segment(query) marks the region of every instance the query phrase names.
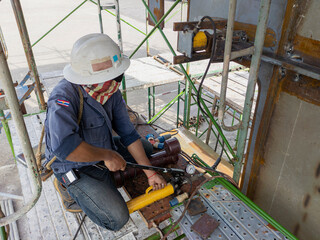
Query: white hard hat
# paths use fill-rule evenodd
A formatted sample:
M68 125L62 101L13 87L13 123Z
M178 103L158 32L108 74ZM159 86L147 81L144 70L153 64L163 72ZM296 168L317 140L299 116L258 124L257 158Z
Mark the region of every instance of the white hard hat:
M130 64L130 60L121 53L117 44L108 36L104 34L97 33L95 34L89 34L84 36L77 40L73 46L71 54L71 64L69 64L63 69L64 77L69 81L78 84L96 84L112 80L125 72L128 68Z

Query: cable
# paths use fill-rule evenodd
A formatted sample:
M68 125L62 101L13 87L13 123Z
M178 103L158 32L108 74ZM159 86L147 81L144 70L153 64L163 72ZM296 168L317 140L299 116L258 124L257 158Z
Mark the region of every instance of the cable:
M75 240L80 230L82 225L84 222L86 216L87 216L85 213L84 215L77 230L73 238L73 240Z
M210 59L209 61L206 69L199 85L197 95L197 103L202 112L208 117L207 113L205 112L200 103L200 92L204 81L210 67L211 63L212 62L215 55L216 39L216 27L214 22L209 16L205 16L199 21L202 22L203 22L204 19L208 19L211 23L213 27L213 38L212 49Z
M213 27L213 39L211 56L206 69L199 85L197 95L197 104L203 113L207 118L208 116L208 115L204 109L202 107L200 101L200 94L202 86L209 69L215 55L216 39L216 27L214 22L209 16L205 16L199 21L202 22L203 22L204 19L208 19L211 23ZM224 148L224 141L222 141L222 149L220 154L218 158L215 162L212 168L215 170L221 161L222 156ZM223 130L218 126L221 131Z

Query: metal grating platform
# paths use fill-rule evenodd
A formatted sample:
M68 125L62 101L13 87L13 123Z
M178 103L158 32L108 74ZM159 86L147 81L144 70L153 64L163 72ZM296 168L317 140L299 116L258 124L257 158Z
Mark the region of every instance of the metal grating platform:
M277 231L266 221L253 211L229 191L221 185L217 185L209 189L202 187L199 191L201 200L207 209L207 213L220 223L219 227L214 231L208 239L220 239L241 240L258 239L271 240L288 239ZM188 238L189 239L199 240L203 238L191 230L191 226L200 218L202 214L191 216L187 213L182 220L180 226ZM184 209L183 204L173 210L171 214L180 215Z

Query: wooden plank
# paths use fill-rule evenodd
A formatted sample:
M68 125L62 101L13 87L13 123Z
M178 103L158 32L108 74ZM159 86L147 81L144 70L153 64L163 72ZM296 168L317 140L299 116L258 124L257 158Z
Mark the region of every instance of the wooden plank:
M178 133L178 134L174 136L179 140L181 147L181 149L191 156L194 152L195 153L205 162L209 165L212 166L217 158L219 157L219 154L218 154L212 150L212 148L207 145L200 139L183 127L180 127ZM233 167L232 165L228 163L228 161L223 158L217 169L218 170L229 175L230 176L232 176L233 171Z

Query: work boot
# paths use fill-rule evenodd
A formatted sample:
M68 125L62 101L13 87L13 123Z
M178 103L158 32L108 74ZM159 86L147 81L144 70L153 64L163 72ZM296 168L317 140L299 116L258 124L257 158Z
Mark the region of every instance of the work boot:
M54 184L55 188L59 194L62 200L63 205L66 211L72 212L73 213L77 213L82 212L82 210L79 205L75 202L75 200L71 198L71 197L67 191L67 190L55 177L54 182Z

